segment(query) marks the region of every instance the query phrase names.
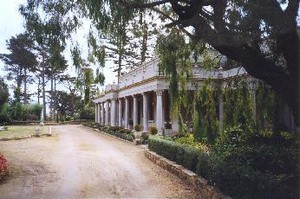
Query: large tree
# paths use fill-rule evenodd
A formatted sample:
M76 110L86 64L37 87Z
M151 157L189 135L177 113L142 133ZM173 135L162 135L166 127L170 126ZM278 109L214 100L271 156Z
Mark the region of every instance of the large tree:
M262 80L271 86L276 91L278 99L283 98L289 110L293 115L295 125L290 125L287 130L299 130L300 126L300 111L299 98L300 94L299 69L299 35L297 32L297 17L299 10L299 0L266 0L262 1L258 0L182 0L178 1L172 0L158 0L154 1L142 0L84 0L82 1L76 1L78 6L92 19L95 21L100 30L106 30L108 34L115 34L127 25L130 20L137 16L140 11L151 10L156 12L168 23L168 27L175 27L182 30L192 39L194 43L203 42L207 43L221 53L241 64L251 76ZM286 110L279 110L279 115L283 117ZM35 1L38 2L56 2L54 1ZM278 123L285 121L279 118Z
M115 1L122 4L126 9L143 9L148 8L156 11L170 21L169 27L176 26L184 31L192 38L194 42L204 41L229 58L236 61L242 65L251 76L262 80L271 86L276 91L278 98L283 98L289 109L293 113L295 126L299 132L300 125L300 111L299 98L300 100L299 63L299 33L297 33L297 17L299 10L299 0L282 1L272 0L266 0L262 1L256 0L183 0L179 1L171 0L145 1L138 0L132 1L124 0ZM287 127L287 130L297 130L292 126ZM282 117L284 111L278 112ZM277 122L281 123L285 121L279 119ZM94 0L87 0L87 2L94 2ZM193 27L188 29L185 27Z
M33 42L30 38L28 33L24 33L11 37L7 42L7 48L10 53L8 54L0 54L0 59L6 63L5 68L8 72L7 79L14 79L16 83L15 91L17 94L16 98L21 99L23 96L23 103L27 103L29 97L28 93L27 88L28 83L31 78L29 72L35 71L37 64L36 56L32 51L34 46ZM23 91L21 87L23 83Z
M66 69L66 61L62 53L64 50L66 45L66 41L70 36L70 34L78 24L75 16L68 13L73 6L72 2L53 1L39 2L42 8L42 10L37 7L35 0L28 0L26 5L21 5L19 11L25 19L25 27L34 42L36 55L39 61L39 66L37 70L41 78L43 105L43 117L46 118L46 85L47 79L51 79L51 106L52 108L53 88L54 77ZM72 17L72 20L69 18Z

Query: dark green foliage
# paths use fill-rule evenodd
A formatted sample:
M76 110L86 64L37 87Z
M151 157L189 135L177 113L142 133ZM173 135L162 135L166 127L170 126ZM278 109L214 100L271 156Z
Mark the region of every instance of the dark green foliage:
M134 127L134 130L137 131L141 131L141 126L138 124L137 123Z
M202 153L200 150L193 147L181 144L155 136L150 136L149 139L148 143L149 149L166 158L179 164L192 171L196 172L196 170L198 162L198 158Z
M153 135L157 134L158 132L157 128L155 127L150 127L149 130L150 134Z
M120 128L120 133L124 134L128 134L132 133L131 130L122 128L121 130Z
M108 127L106 128L102 128L104 132L108 133L117 137L119 137L126 140L133 142L134 138L134 137L133 133L129 130L128 129L124 129L121 127Z
M9 93L7 84L4 82L3 78L0 78L0 109L1 107L1 106L7 102L8 102Z
M94 109L92 106L85 105L87 106L84 106L84 108L80 110L80 119L87 119L91 120L94 119L95 116Z
M24 120L30 120L39 121L40 119L42 108L42 106L38 104L33 104L29 105L25 105L25 116Z
M218 139L217 143L214 147L210 157L210 171L208 177L211 183L215 184L224 192L236 198L291 198L298 198L299 194L299 160L298 158L299 144L296 138L286 138L282 136L276 136L266 137L259 135L244 137L239 137L243 134L240 130L232 129L232 132L227 132L227 137L223 136Z
M249 84L251 84L246 80L234 80L228 84L224 92L224 101L225 101L224 105L225 113L223 122L225 127L238 126L246 133L250 133L254 131L255 127L254 114L253 90L252 92Z
M211 144L213 143L217 136L218 128L218 120L215 105L217 103L214 99L214 93L211 80L204 83L204 84L198 92L196 97L195 100L195 111L194 115L195 139L199 141L202 140L202 141L206 141Z
M5 124L10 123L12 119L10 109L10 107L8 103L3 104L0 108L0 124Z
M228 129L218 138L208 154L199 149L186 145L192 143L185 141L177 141L185 144L181 144L165 138L155 136L151 136L149 140L149 149L179 164L205 178L212 184L220 188L222 192L235 198L249 199L254 198L260 199L269 198L283 199L288 198L294 199L298 198L299 192L299 172L300 168L298 156L299 147L299 143L297 139L294 135L284 131L280 136L275 136L271 134L265 136L258 134L245 134L240 127L233 127Z
M142 132L141 136L142 142L142 144L147 144L149 139L149 134L146 132Z
M9 123L13 121L13 120L20 121L39 121L40 119L41 114L42 106L37 104L26 104L24 105L20 103L15 103L11 105L7 103L1 107L0 116L0 123Z
M258 131L262 131L271 130L273 126L274 121L273 121L275 113L274 108L275 110L275 98L274 91L268 86L260 81L257 85L256 92L256 101L255 99L256 107L256 127Z

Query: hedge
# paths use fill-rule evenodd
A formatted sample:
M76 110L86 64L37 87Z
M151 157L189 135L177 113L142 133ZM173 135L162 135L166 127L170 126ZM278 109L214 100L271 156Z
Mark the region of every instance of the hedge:
M205 162L206 161L204 152L203 152L199 149L189 146L177 143L176 142L160 138L159 136L150 136L149 138L148 145L149 149L166 158L177 163L194 172L198 171L197 170L197 166L200 167L199 164L201 164Z
M250 199L254 198L259 199L271 198L282 199L294 199L299 198L299 174L300 166L298 157L298 143L290 143L283 139L277 144L264 142L260 143L257 139L242 146L231 145L227 143L220 143L215 145L211 150L209 155L199 149L157 136L150 136L149 141L149 149L166 158L177 163L194 172L198 175L207 179L210 184L219 188L224 194L232 196L233 198L246 199Z

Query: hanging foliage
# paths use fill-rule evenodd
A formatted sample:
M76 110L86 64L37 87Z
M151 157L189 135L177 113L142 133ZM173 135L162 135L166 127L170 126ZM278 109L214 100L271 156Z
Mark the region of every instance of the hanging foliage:
M212 80L206 80L200 90L198 91L196 96L195 99L195 103L194 122L195 134L194 136L196 140L200 141L205 141L211 144L213 143L217 136L218 128L218 119L215 106L217 102L215 101L214 97L215 93Z
M246 79L236 79L229 82L225 88L224 93L224 101L225 101L224 105L225 113L223 122L225 128L234 126L238 126L246 133L253 133L255 128L254 115L253 116L254 110L253 91L250 90L249 83Z
M191 114L192 109L192 105L189 101L188 90L188 84L190 80L191 76L191 69L192 65L190 60L191 52L192 52L189 44L185 42L185 38L181 32L177 30L173 30L167 35L160 35L157 41L156 50L159 57L160 62L159 63L160 71L168 77L170 85L169 86L169 90L171 102L172 116L178 119L179 123L180 131L183 132L183 128L184 124L186 125L185 117L182 114L181 108L182 110L183 108L186 115Z
M271 131L273 126L273 122L274 117L273 116L275 113L275 95L273 90L263 82L259 81L257 84L256 93L256 97L255 101L256 105L256 114L255 119L256 117L256 125L258 132Z

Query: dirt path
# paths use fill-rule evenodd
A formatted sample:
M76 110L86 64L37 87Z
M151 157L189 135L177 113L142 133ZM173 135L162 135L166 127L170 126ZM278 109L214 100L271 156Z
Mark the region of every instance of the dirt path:
M0 150L7 158L13 171L9 178L0 185L0 198L197 198L197 193L189 186L176 177L145 158L143 150L140 146L136 146L80 126L73 125L71 126L57 126L52 129L55 136L51 137L37 138L15 141L0 142Z

